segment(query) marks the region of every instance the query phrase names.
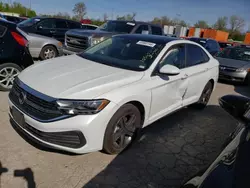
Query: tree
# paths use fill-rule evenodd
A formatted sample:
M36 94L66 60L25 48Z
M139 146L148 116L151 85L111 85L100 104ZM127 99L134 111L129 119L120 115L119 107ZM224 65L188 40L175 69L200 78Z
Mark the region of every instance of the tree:
M152 23L162 25L173 25L173 23L171 19L166 16L162 16L161 18L157 17L156 17L150 22Z
M120 16L118 15L116 19L119 20L124 20L133 21L135 19L136 13L134 12L135 13L124 15L125 16Z
M83 18L86 14L86 7L84 3L82 2L78 2L80 3L76 3L73 9L73 11L75 15L79 20L83 19Z
M15 2L10 5L8 3L4 3L0 2L0 11L7 12L12 12L20 14L20 16L25 16L32 17L36 16L36 12L35 11L24 6L20 3Z
M103 16L103 21L106 22L108 18L108 16L105 12Z
M230 17L230 33L234 33L238 31L239 32L242 30L245 25L245 23L244 19L238 16L234 15Z
M206 21L202 20L199 20L198 22L194 24L194 27L199 28L205 28L203 29L209 28L209 26Z
M228 19L229 18L225 16L223 17L219 17L213 27L213 28L218 30L227 31Z

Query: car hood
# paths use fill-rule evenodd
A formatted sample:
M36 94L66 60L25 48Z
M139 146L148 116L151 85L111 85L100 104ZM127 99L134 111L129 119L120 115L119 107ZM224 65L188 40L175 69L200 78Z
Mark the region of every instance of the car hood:
M217 57L216 58L219 62L219 64L223 66L227 66L237 68L241 68L245 66L249 66L250 68L250 62L238 60L225 58Z
M56 58L51 60L44 61L36 64L26 69L18 76L21 81L33 89L44 94L55 98L78 99L93 99L103 94L118 88L132 83L138 81L143 77L144 73L142 72L138 72L117 68L87 60L77 55L71 55L69 56Z
M118 33L112 32L103 31L98 29L94 30L90 30L78 29L73 29L66 32L67 35L82 36L89 36L87 37L94 36L110 36L115 34L119 34Z

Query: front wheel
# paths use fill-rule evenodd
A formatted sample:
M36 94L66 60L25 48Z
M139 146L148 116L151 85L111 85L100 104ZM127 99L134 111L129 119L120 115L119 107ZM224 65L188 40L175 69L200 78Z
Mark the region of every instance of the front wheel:
M3 91L8 91L12 88L14 80L18 75L21 71L22 70L18 65L11 63L7 63L0 65L0 90Z
M136 134L141 127L141 116L140 112L137 107L131 104L126 104L120 108L114 115L109 122L105 132L103 148L106 153L111 154L115 154L119 153L130 145L132 141L135 138Z
M45 60L54 58L58 56L58 54L57 49L53 46L49 45L47 46L46 46L41 50L40 57L42 60Z
M208 82L205 87L200 97L198 102L192 105L191 106L197 109L204 109L207 105L208 103L213 90L213 86L211 82Z

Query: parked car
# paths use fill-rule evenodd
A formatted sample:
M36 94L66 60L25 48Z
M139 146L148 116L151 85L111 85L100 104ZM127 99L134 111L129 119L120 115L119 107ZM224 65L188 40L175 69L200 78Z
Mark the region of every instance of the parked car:
M216 40L212 39L201 38L191 37L192 38L187 38L187 40L190 40L199 44L203 46L210 54L214 56L215 55L220 51L220 47L218 42Z
M76 153L85 153L104 149L107 153L114 154L120 152L129 145L141 128L143 128L170 113L189 105L199 109L205 108L218 79L218 61L211 56L204 48L194 42L161 36L145 35L127 35L114 36L90 48L83 53L57 58L32 66L19 75L9 95L11 112L10 117L15 122L14 126L27 133L30 138L51 147Z
M250 131L249 127L250 123L250 99L245 97L239 96L228 95L222 97L219 101L222 108L224 108L227 112L240 121L240 123L232 134L228 138L224 144L222 151L213 163L206 169L201 172L196 176L187 182L182 188L245 188L250 187L249 177L250 171L250 138L249 140Z
M65 54L71 54L81 52L85 50L89 47L94 45L104 40L105 39L117 34L125 33L136 34L144 34L163 35L163 31L161 26L156 25L144 22L128 21L120 21L114 20L116 21L108 21L101 26L95 30L90 31L86 31L77 29L66 32L65 38L66 38L65 42L64 51Z
M82 24L82 29L90 30L94 30L98 28L98 26L90 24Z
M56 39L51 38L40 35L35 34L31 33L27 33L18 28L23 35L24 36L26 37L29 42L29 49L30 53L33 58L38 58L42 60L44 60L53 58L64 55L63 54L63 51L62 46L63 46L61 42L56 40Z
M29 19L22 22L18 24L18 27L24 31L28 33L33 33L45 36L54 38L58 40L59 41L64 42L65 34L65 32L69 30L69 29L82 28L82 24L78 22L73 21L59 18L36 17L35 17L30 19Z
M237 46L233 47L230 47L226 48L222 51L216 55L216 59L219 61L220 65L220 72L219 79L224 80L235 81L233 82L249 83L250 73L250 48L245 47L241 46Z
M28 42L26 38L17 30L16 26L17 25L7 21L0 20L0 75L0 90L5 91L9 90L12 86L15 78L22 70L29 66L33 64L33 61L28 49Z
M224 50L222 49L233 46L239 46L240 44L241 43L233 42L220 42L219 40L218 44L219 42L220 50Z
M27 19L25 18L20 17L12 16L5 15L5 19L9 21L17 24L25 20Z

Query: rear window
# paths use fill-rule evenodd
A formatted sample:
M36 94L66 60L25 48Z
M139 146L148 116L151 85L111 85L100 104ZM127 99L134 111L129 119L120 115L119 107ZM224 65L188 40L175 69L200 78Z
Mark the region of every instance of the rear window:
M7 29L6 27L0 25L0 37L3 37Z
M234 45L230 43L229 43L219 43L220 48L224 48L229 47Z

